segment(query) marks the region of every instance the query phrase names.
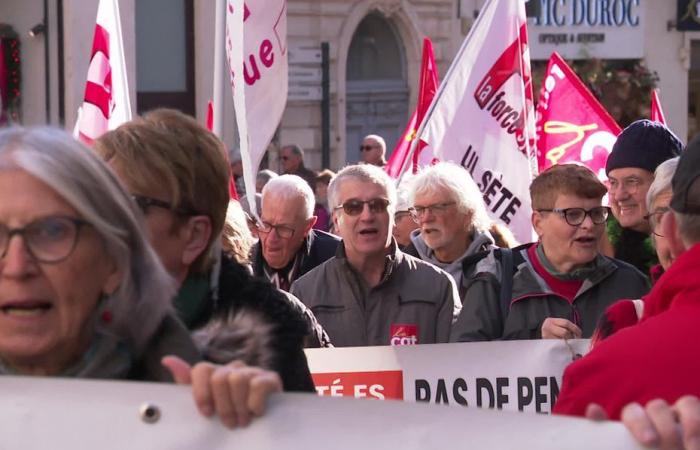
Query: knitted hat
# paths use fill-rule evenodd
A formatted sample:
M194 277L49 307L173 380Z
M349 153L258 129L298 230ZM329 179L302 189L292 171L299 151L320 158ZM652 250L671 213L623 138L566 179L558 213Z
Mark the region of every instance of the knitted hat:
M663 124L644 119L632 123L620 133L607 160L606 167L606 175L615 169L631 167L644 169L653 173L658 165L669 159L680 155L683 145L679 139Z
M681 156L672 180L672 188L673 194L670 205L673 210L680 213L697 215L700 214L700 138L695 138L688 146Z

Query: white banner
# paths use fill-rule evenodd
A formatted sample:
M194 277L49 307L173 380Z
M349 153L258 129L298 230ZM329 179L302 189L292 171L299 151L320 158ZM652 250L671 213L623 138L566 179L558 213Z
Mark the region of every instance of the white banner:
M535 448L540 450L577 449L639 449L621 424L612 422L594 423L589 420L425 405L324 398L306 394L278 394L273 397L264 416L254 421L248 428L231 431L222 427L216 418L206 419L197 413L189 388L175 385L38 378L0 377L0 448L31 450L60 449L140 450L163 449L315 449L354 450L360 449L443 450L458 447L481 449L512 449ZM158 420L141 420L144 405L159 412Z
M500 341L476 343L461 343L321 349L307 349L306 354L318 393L323 396L347 396L427 402L431 403L494 408L506 410L549 413L559 392L563 371L576 355L585 354L589 346L589 340L533 340L529 341Z
M483 8L457 55L431 104L418 135L429 146L421 152L420 163L426 166L433 158L458 163L468 170L482 193L490 216L508 227L520 242L532 241L531 209L528 189L536 168L534 140L534 116L524 4L522 0L489 0Z
M240 147L247 197L251 211L255 216L255 182L257 171L263 156L278 126L285 108L288 88L287 37L287 0L257 0L253 2L245 2L241 0L227 0L226 23L226 51L230 72L230 79L240 140ZM237 88L243 85L244 89Z

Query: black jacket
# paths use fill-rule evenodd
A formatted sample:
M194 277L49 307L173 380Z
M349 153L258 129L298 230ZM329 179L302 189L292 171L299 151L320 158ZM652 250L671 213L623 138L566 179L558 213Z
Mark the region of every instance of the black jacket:
M195 337L202 347L205 359L221 364L240 358L248 364L274 370L279 373L286 391L315 391L303 349L306 337L312 333L300 302L291 299L266 280L253 277L245 267L225 254L222 258L217 297L208 292L203 298L177 298L180 303L198 302L199 306L195 317L181 317L191 330L196 330Z

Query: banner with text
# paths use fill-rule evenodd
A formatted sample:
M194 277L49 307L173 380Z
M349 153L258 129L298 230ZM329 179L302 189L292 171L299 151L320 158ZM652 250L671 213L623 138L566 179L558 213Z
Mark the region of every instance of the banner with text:
M0 432L3 448L30 450L57 449L149 449L248 449L252 450L298 448L310 450L327 448L330 441L334 450L378 449L397 448L404 450L444 450L463 444L476 448L557 450L564 447L571 450L598 449L640 449L623 426L615 422L595 422L583 419L404 403L359 401L352 399L322 398L306 394L277 394L272 397L263 416L244 429L226 430L216 418L206 419L197 413L189 387L158 383L115 382L4 376L0 378Z
M246 192L250 194L246 197L253 215L257 216L255 202L255 180L260 163L279 124L286 105L288 86L287 15L287 0L258 0L254 2L246 2L242 0L226 0L226 53L239 137L241 155Z
M491 218L506 225L520 242L529 242L533 238L530 200L528 188L537 169L534 144L534 111L524 2L489 0L483 8L443 80L418 133L419 139L427 144L420 154L419 164L423 166L437 160L454 162L463 166L471 175L481 192Z
M431 344L411 346L388 346L326 349L307 349L306 354L318 394L322 396L351 396L361 398L390 399L493 408L508 410L544 413L550 412L558 394L564 369L576 357L585 353L589 344L588 340L563 341L559 340L534 340L530 341L500 341L476 343Z

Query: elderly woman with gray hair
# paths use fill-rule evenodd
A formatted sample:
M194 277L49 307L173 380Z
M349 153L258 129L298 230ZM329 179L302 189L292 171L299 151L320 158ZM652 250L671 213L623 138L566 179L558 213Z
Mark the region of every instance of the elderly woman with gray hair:
M236 362L223 366L199 362L201 357L187 330L175 317L170 305L175 285L144 236L142 222L135 204L106 165L96 156L64 132L50 128L18 129L0 131L0 374L64 376L83 378L123 379L151 381L175 381L191 384L198 409L207 416L217 413L226 426L246 425L252 416L261 414L268 393L282 389L277 374Z
M649 227L652 233L652 241L660 264L651 268L652 282L656 281L673 262L673 258L667 240L662 234L660 224L662 218L668 211L673 191L671 181L678 165L679 157L675 157L667 160L659 165L655 171L654 180L649 188L646 198L646 206L649 213L644 217L649 223ZM621 300L608 307L600 319L596 330L593 335L591 345L595 346L601 341L623 328L636 324L642 317L644 306L644 298L631 300Z

